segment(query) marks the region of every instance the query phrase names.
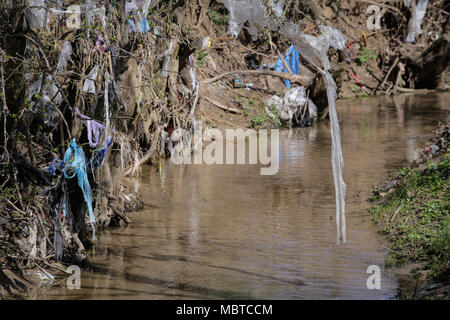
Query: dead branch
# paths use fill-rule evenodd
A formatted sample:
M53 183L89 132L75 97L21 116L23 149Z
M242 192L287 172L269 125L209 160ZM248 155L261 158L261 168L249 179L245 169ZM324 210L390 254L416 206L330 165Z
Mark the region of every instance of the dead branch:
M233 108L225 106L216 101L213 100L205 96L206 97L201 97L203 98L212 104L219 108L232 113L241 114L242 112L240 110Z
M225 77L233 75L254 75L258 76L263 75L268 75L275 76L280 78L289 80L294 83L298 83L302 85L307 86L311 84L313 79L305 76L298 75L281 72L274 71L270 70L237 70L233 71L230 71L209 79L205 79L200 81L201 84L205 84L212 83Z

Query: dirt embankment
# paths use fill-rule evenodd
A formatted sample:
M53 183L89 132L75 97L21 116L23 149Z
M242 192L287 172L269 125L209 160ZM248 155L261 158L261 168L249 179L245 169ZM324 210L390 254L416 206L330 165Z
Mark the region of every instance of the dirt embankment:
M244 22L242 30L236 35L228 33L231 14L223 1L194 0L186 1L125 1L79 0L46 4L50 1L1 1L0 6L0 142L0 295L13 294L26 286L20 279L29 278L40 270L64 270L64 264L86 264L86 251L93 246L93 231L130 222L127 212L140 208L142 203L132 191L129 177L138 174L140 165L156 162L167 155L175 142L172 133L177 129L193 130L193 119L200 120L209 127L278 127L284 125L310 125L320 115L326 118L326 94L321 75L313 65L300 58L299 75L273 70L278 61L288 71L285 54L292 44L278 27L257 25L259 36L255 37L249 22ZM339 97L375 94L386 94L424 88L448 88L448 9L445 1L434 1L430 4L415 43L405 43L413 11L402 1L341 1L286 1L281 14L271 1L260 1L265 16L281 25L294 22L302 33L313 37L321 34L320 25L330 25L340 30L348 37L347 50L330 50L331 70L339 88ZM292 86L304 85L307 104L293 105L291 110L273 109L267 102L273 96L284 97L288 91L285 80L290 80ZM379 30L367 30L367 7L376 4L382 11Z

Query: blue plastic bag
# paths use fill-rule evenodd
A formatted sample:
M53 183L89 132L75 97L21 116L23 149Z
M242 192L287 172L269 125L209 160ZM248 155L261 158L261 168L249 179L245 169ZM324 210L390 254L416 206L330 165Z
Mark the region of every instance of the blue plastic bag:
M299 65L299 54L295 47L292 45L289 49L287 54L286 54L284 58L286 62L289 66L293 74L299 75L300 74ZM287 73L288 71L285 67L283 62L281 58L279 58L275 68L278 73L282 71ZM289 80L285 80L286 87L290 89L290 82Z
M94 222L95 224L95 218L93 212L92 205L91 190L88 178L86 172L86 163L85 156L83 151L77 144L75 139L73 139L69 147L66 151L64 158L64 175L66 179L71 179L77 176L79 186L83 193L84 199L88 207L89 214L89 218L92 228L93 235L93 239L96 240ZM67 176L67 169L74 169L74 174L71 176Z

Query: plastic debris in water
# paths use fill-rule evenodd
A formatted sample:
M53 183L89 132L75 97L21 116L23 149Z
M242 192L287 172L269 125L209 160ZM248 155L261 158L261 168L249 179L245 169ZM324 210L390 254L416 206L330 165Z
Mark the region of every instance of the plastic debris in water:
M331 127L332 147L332 161L333 175L335 187L336 209L337 239L338 244L346 241L345 201L346 189L346 185L342 176L344 164L341 142L341 135L338 117L335 103L337 96L337 87L329 71L331 67L327 52L330 46L340 50L344 50L347 38L338 30L329 26L321 26L320 29L323 35L316 37L298 32L298 26L291 24L285 24L284 31L286 37L294 43L299 53L322 73L326 87Z
M303 86L299 86L288 90L283 98L276 95L272 96L267 102L267 106L266 111L269 115L272 114L275 116L271 110L274 108L277 112L276 112L281 120L287 122L291 122L298 109L306 104L307 99L305 90Z

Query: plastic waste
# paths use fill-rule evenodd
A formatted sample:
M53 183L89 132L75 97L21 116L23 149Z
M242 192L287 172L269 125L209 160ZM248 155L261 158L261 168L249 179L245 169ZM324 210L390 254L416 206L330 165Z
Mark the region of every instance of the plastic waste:
M152 3L152 0L145 0L141 1L131 0L132 1L127 0L125 4L125 13L128 18L128 22L130 26L132 32L137 32L146 33L150 31L150 26L147 17L148 12L149 8ZM138 19L138 28L133 18L136 15Z
M37 113L46 126L53 127L58 123L57 119L59 115L56 110L56 106L61 104L62 100L62 96L52 77L49 74L42 85L42 75L27 88L25 93L27 98L29 107L33 112ZM29 80L33 78L31 74L26 74L25 78Z
M110 137L107 142L106 145L93 153L92 157L88 160L86 165L87 169L96 170L94 169L100 168L103 164L106 157L106 153L113 143L113 137Z
M103 37L101 36L99 36L96 41L95 49L93 50L103 51L104 53L107 49L107 46Z
M317 68L322 74L326 87L331 127L332 145L332 158L333 176L335 187L336 209L337 239L337 244L346 241L345 199L346 189L346 185L342 176L344 161L342 152L340 128L335 103L337 96L337 87L331 75L328 70L331 68L327 53L330 46L334 47L340 50L345 48L346 37L340 32L334 28L325 26L320 28L322 35L318 37L302 34L297 25L286 23L283 27L284 34L289 40L293 42L301 55L305 59Z
M301 55L318 69L322 69L321 64L325 70L329 70L331 67L327 54L330 46L340 50L344 50L347 39L339 30L329 26L321 26L320 29L322 34L320 36L316 37L306 34L300 33L297 25L290 24L286 23L283 27L285 35L294 43L296 48ZM319 64L317 60L319 60Z
M125 3L125 12L126 16L134 15L136 14L138 10L138 6L136 0L127 0Z
M42 28L48 24L49 20L47 11L46 0L28 0L28 7L25 14L29 27L33 29L36 28Z
M64 168L64 162L60 159L56 159L53 159L49 166L44 168L44 170L53 175L58 171L62 172Z
M166 57L163 66L162 71L162 75L165 79L166 78L169 76L169 68L171 60L171 56L173 47L173 40L170 40L168 47L168 48L165 53Z
M195 121L195 116L194 116L199 97L199 89L198 78L195 70L194 63L194 59L193 55L189 55L189 71L192 83L192 93L194 98L192 107L190 113L189 117Z
M299 54L298 52L292 44L289 48L287 53L284 58L289 67L293 74L300 74L299 67ZM285 67L283 62L281 58L279 58L275 68L277 72L278 71L281 72L281 71L286 72L290 72ZM289 80L285 80L286 87L290 89L290 82Z
M95 82L97 79L99 71L99 67L97 64L91 71L86 79L83 87L83 91L87 93L93 94L95 95L96 93Z
M229 12L229 25L228 32L235 38L237 38L245 23L249 21L249 26L247 29L252 37L253 40L256 40L259 32L256 26L263 27L267 26L268 22L268 18L264 14L264 4L263 0L223 0L223 3Z
M91 190L88 178L86 172L86 161L84 151L77 145L75 137L71 142L69 147L66 151L64 157L64 175L66 179L72 179L77 176L78 185L82 191L84 199L87 205L89 214L89 220L91 224L92 228L93 235L93 239L96 240L94 222L95 224L95 218L93 212L92 205ZM73 175L69 176L67 171L73 169L74 171Z
M275 14L277 18L281 18L284 12L284 8L285 0L279 0L276 4L274 0L269 0L269 4L274 11Z
M101 133L105 130L105 126L90 118L86 116L81 114L77 106L75 109L77 114L81 119L85 120L87 128L88 134L88 138L90 146L94 148L99 144L100 140Z
M406 40L406 42L414 43L416 41L415 36L417 35L421 35L422 33L421 25L427 9L428 4L428 0L418 0L417 4L415 4L415 1L412 1L412 12L410 20L408 24L408 34Z
M300 108L306 104L306 93L304 87L300 86L291 89L287 91L284 98L282 98L276 95L272 96L267 102L268 109L266 111L272 113L274 107L281 120L285 122L291 122L294 116Z
M66 41L63 46L61 52L59 56L59 59L57 67L58 71L64 71L68 68L67 67L68 60L72 54L72 46L70 42L68 41Z
M45 286L49 286L54 282L55 278L53 275L46 271L47 270L42 269L41 271L36 271L35 275L43 282L40 285L39 283L39 287Z

